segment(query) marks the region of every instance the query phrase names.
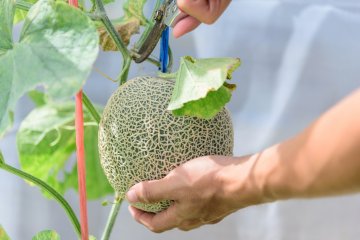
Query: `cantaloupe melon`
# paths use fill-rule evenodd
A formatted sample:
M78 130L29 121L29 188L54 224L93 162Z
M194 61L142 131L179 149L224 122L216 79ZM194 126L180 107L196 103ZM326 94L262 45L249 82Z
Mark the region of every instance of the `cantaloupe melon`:
M229 112L225 108L212 119L207 120L191 117L175 117L170 111L166 110L170 100L174 86L174 80L151 77L139 77L129 81L120 87L110 98L104 110L99 129L99 149L102 166L109 181L120 197L124 198L129 188L138 182L163 178L172 170L184 162L201 156L214 155L232 155L233 147L233 127ZM158 212L168 207L171 201L165 201L154 204L139 204L135 206L143 210L151 212Z

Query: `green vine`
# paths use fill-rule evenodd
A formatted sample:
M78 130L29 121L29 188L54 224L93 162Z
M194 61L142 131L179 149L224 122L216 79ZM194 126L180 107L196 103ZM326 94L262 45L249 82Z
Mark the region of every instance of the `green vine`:
M100 115L93 104L92 103L91 101L85 93L83 91L83 100L82 98L83 103L92 116L93 118L96 122L98 124L100 123L101 117Z
M67 201L54 189L46 183L43 181L27 173L13 167L5 163L5 162L4 158L0 150L0 168L23 179L28 181L32 183L48 193L61 205L70 219L75 231L80 238L81 235L80 224L75 213Z

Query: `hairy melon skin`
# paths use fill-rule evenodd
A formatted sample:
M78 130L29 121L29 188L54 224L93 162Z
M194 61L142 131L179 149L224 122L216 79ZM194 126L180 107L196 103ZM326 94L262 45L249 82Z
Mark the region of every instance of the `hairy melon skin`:
M166 110L170 100L174 86L174 80L151 77L139 77L129 81L117 89L110 98L104 110L99 129L99 149L101 164L110 183L120 197L124 198L127 191L135 184L142 181L160 179L164 177L173 169L185 162L198 157L210 155L232 155L233 149L233 128L230 114L225 108L209 121L193 117L175 117L170 111ZM164 201L154 204L138 204L134 207L150 212L158 212L164 210L170 205L171 201Z

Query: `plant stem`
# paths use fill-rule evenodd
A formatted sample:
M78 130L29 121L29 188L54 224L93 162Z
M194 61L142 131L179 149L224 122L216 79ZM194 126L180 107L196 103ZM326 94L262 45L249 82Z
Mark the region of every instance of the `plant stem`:
M23 179L28 181L34 184L51 195L63 208L69 217L76 232L79 237L81 236L80 224L75 213L67 201L54 189L46 183L43 181L27 173L6 164L2 155L0 151L0 168Z
M95 0L95 2L97 10L96 10L101 18L101 21L105 27L109 34L111 36L119 50L122 54L124 59L128 58L129 56L130 55L128 50L122 40L119 34L114 27L107 15L102 0Z
M101 240L109 240L114 225L121 206L122 200L117 200L117 197L115 197L115 202L112 207L104 232L102 236Z
M6 164L5 163L4 158L2 153L0 150L0 165Z
M169 57L168 55L169 59L169 62L167 68L168 70L166 71L170 72L172 71L173 63L174 62L173 57L173 53L171 48L170 45L168 51Z
M164 73L160 71L159 70L158 75L160 78L169 79L176 79L178 74L178 72L168 73Z
M107 31L115 43L117 47L121 53L123 57L123 67L121 72L118 78L119 81L120 79L120 85L126 82L128 75L132 59L129 51L123 42L120 35L118 33L108 17L105 10L102 0L95 0L96 8L96 13L101 17L101 21L105 27Z
M88 97L84 92L83 94L83 100L82 98L83 103L88 111L89 111L92 116L97 123L98 124L99 124L101 119L100 115Z
M117 79L120 83L120 85L124 84L127 80L130 69L132 58L129 56L123 60L123 66L122 71L119 75Z
M160 63L159 61L153 58L149 57L145 60L151 63L157 67L159 68L161 64Z

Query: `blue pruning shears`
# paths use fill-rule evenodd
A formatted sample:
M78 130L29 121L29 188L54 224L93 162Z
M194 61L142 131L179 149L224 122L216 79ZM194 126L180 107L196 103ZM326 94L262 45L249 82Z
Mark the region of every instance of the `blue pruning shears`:
M151 53L152 53L160 39L163 31L168 27L173 27L182 19L187 16L187 15L178 8L176 0L165 0L164 2L155 13L154 18L155 23L144 42L143 42L141 46L133 50L133 58L136 63L140 63L147 59Z

